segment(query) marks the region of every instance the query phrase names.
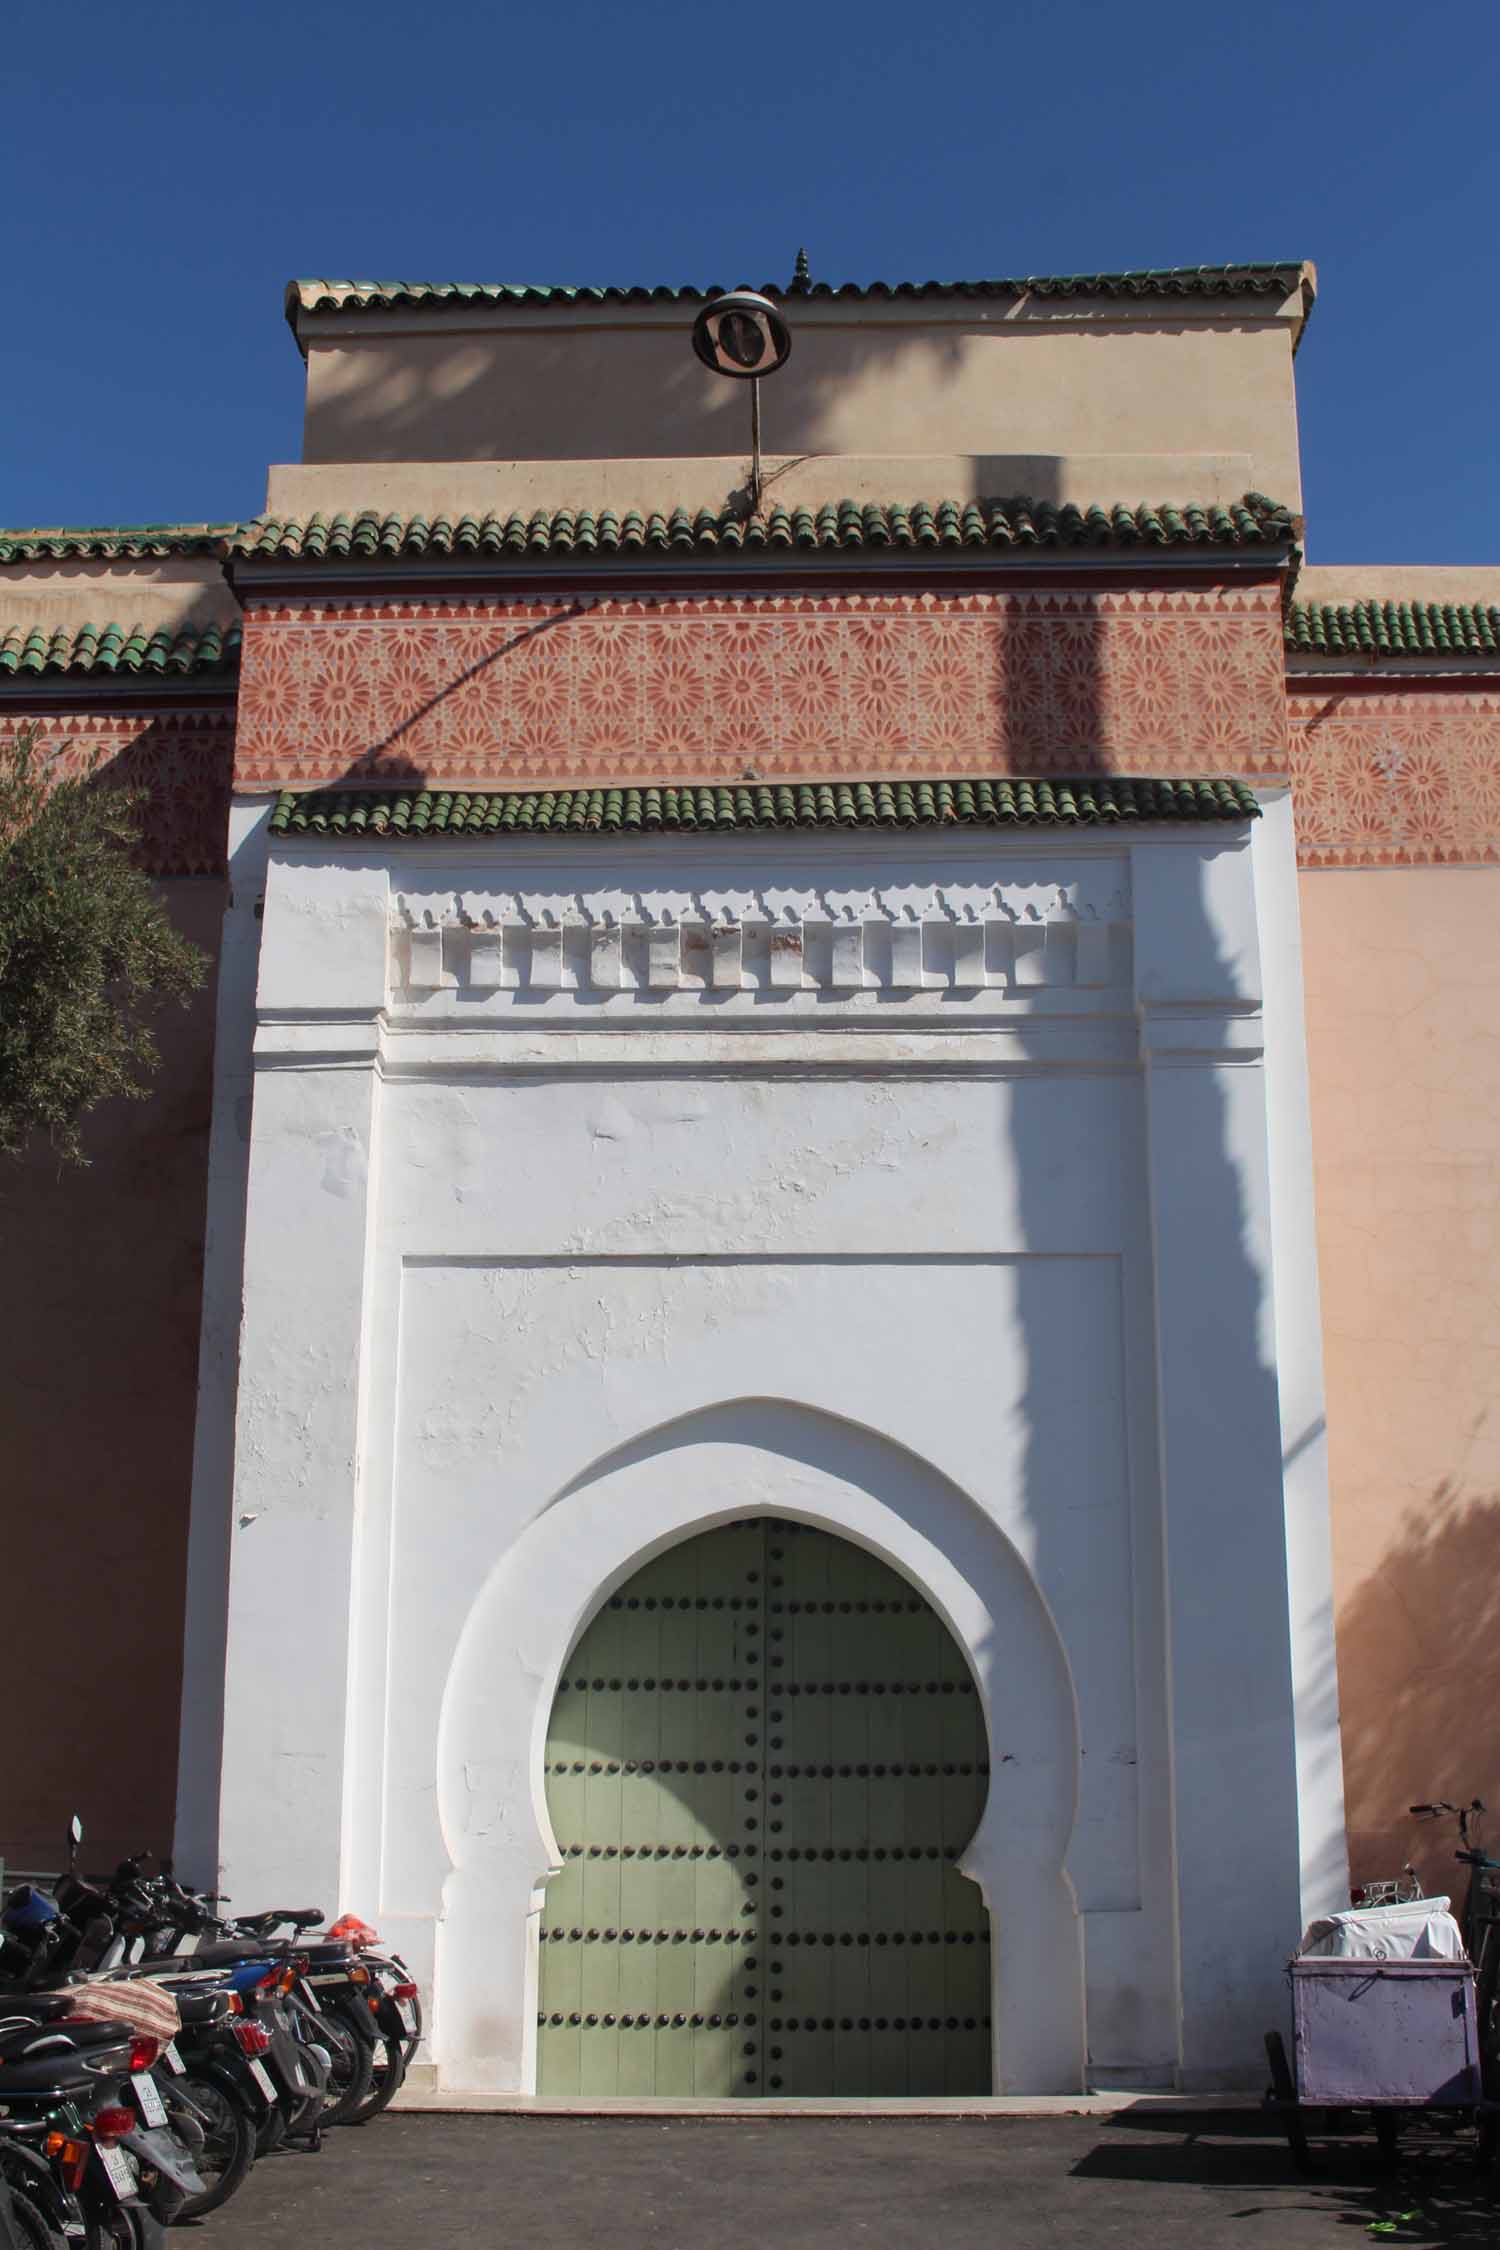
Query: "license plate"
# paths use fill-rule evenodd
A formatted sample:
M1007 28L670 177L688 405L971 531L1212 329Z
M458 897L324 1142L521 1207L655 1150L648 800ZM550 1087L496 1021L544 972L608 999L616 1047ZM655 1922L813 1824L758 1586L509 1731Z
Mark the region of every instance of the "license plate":
M148 2071L132 2074L132 2085L144 2125L149 2128L163 2127L167 2121L167 2113L159 2091Z
M318 1974L309 1976L306 1981L313 1987L325 1987L344 1984L349 1981L347 1974L343 1972L331 1974Z
M107 2144L99 2147L99 2154L109 2181L118 2198L124 2200L133 2197L137 2191L138 2181L135 2169L126 2151L112 2144Z
M404 2029L411 2034L415 2034L417 2027L416 2012L413 2003L403 1999L397 2002L397 2007Z
M274 2106L277 2096L275 2085L262 2062L252 2058L249 2062L249 2071L258 2088L269 2104Z
M170 2072L176 2075L184 2074L185 2068L174 2041L169 2043L163 2050L161 2061Z

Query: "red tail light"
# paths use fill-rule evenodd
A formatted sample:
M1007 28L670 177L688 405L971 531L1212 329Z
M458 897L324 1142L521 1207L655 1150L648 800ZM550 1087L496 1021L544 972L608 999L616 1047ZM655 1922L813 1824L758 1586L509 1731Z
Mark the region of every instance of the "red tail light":
M286 1972L281 1963L277 1963L257 1983L255 1990L264 1991L279 1988Z
M415 2002L419 1996L419 1986L413 1982L403 1982L397 1984L393 1989L393 1996L397 2001Z
M258 2056L268 2051L272 2043L271 2038L259 2024L250 2021L238 2020L231 2025L234 2036L242 2052L248 2056Z
M356 1915L349 1913L342 1916L330 1926L328 1933L329 1939L347 1941L358 1948L378 1944L378 1932Z
M138 2122L133 2111L125 2106L111 2105L100 2108L94 2115L90 2128L96 2141L110 2142L120 2139L136 2130Z
M132 2073L147 2071L156 2063L161 2051L161 2042L153 2036L138 2035L133 2038L130 2050L129 2068Z

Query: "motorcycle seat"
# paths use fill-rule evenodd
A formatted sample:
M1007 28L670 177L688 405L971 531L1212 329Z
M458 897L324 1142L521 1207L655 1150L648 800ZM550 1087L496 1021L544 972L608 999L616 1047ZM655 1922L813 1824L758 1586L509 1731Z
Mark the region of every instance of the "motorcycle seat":
M316 1909L286 1910L282 1909L241 1918L244 1927L263 1934L283 1925L289 1925L299 1933L324 1921L323 1910Z
M200 1944L194 1954L176 1962L177 1971L235 1966L248 1961L265 1958L269 1966L283 1949L237 1939Z
M100 2078L87 2069L76 2051L59 2049L30 2061L16 2061L0 2058L0 2102L29 2094L55 2094L59 2097L91 2087L98 2090ZM122 2059L121 2076L126 2075L126 2062Z
M184 2028L194 2027L215 2022L230 2014L229 1997L224 1991L210 1990L195 1992L183 1988L174 1992Z
M118 2050L120 2075L128 2074L131 2036L116 2025L82 2023L63 2026L36 2024L24 2026L0 2036L0 2102L10 2095L90 2084L98 2086L101 2074L97 2067L106 2050Z

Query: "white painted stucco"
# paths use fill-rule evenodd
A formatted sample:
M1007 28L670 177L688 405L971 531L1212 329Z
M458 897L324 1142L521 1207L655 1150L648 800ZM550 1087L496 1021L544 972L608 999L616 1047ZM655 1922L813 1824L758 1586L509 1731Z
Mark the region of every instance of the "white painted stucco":
M208 1864L215 1816L224 1887L248 1901L293 1894L374 1918L433 1988L432 2057L450 2088L524 2092L534 2081L535 1909L554 1854L539 1768L552 1690L572 1642L610 1591L664 1543L760 1507L802 1517L867 1545L921 1586L969 1656L992 1735L992 1793L966 1862L994 1913L996 2091L1065 2091L1096 2082L1252 2084L1306 1896L1323 1896L1339 1824L1322 1451L1310 1228L1289 818L1278 806L1258 825L1067 837L906 835L272 848L255 1001L250 1140L216 1150L209 1310L222 1331L242 1304L231 1495L225 1383L204 1388L195 1592L209 1649L230 1523L222 1785L208 1764L217 1684L205 1659L186 1741L183 1836Z

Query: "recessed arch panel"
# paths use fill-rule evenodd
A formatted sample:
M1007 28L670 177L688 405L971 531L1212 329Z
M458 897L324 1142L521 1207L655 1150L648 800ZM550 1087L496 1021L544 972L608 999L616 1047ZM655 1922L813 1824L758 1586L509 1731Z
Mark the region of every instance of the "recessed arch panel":
M1076 2092L1084 2074L1082 1933L1065 1863L1077 1801L1079 1761L1076 1700L1057 1630L1029 1569L989 1514L933 1465L877 1431L792 1400L748 1397L702 1408L633 1437L565 1483L513 1542L477 1594L449 1676L439 1735L438 1808L450 1862L437 1949L433 2051L446 2087L533 2092L539 2084L541 2014L575 2012L540 2006L550 1881L566 1866L569 1837L560 1833L545 1770L556 1698L580 1639L641 1570L700 1533L764 1515L831 1534L898 1575L952 1634L994 1750L987 1799L959 1863L989 1912L991 2080L994 2092Z

